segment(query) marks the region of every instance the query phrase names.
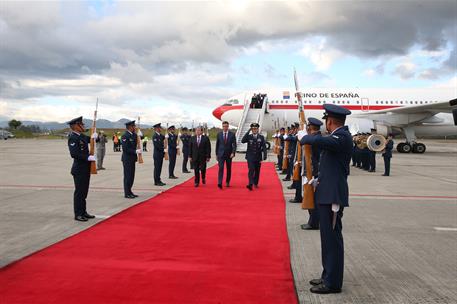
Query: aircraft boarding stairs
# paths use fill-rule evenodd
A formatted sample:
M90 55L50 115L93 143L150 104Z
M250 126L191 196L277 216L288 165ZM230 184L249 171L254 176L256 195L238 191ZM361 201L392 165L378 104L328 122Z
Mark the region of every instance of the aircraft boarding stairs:
M236 136L237 152L246 152L247 148L247 144L240 143L243 137L250 129L250 125L253 123L258 123L260 127L259 128L259 134L262 130L262 125L264 118L265 113L266 113L268 108L267 103L268 105L268 99L265 95L262 106L261 108L250 108L251 102L251 98L245 100L243 113L241 118L237 129Z

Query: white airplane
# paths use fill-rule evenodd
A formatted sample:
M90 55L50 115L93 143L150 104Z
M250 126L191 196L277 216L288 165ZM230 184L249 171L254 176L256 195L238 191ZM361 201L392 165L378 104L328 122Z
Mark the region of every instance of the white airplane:
M406 142L397 145L397 151L404 153L424 153L426 149L425 145L417 142L417 136L442 136L457 135L457 88L423 89L307 89L301 93L306 117L313 117L321 119L323 114L323 104L331 103L345 107L353 112L346 121L352 134L360 133L367 133L376 128L377 133L386 136L390 133L397 135L403 134L406 138ZM222 121L228 121L230 125L238 126L237 139L242 136L249 128L250 123L256 122L260 124L262 132L274 131L298 121L298 103L294 90L281 90L277 89L244 93L231 97L213 111L213 116ZM256 94L264 95L263 102L255 101L259 98L252 98Z

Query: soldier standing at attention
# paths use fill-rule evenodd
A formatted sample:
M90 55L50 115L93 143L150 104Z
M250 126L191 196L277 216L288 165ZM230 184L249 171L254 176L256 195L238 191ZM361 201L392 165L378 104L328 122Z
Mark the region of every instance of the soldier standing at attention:
M167 185L161 181L161 174L164 156L165 156L164 148L164 144L165 136L161 134L161 124L159 123L152 126L154 127L153 144L154 149L153 153L154 165L154 184L157 186L162 186Z
M195 178L194 177L195 187L199 187L200 179L200 172L201 174L201 179L203 184L206 184L206 164L210 161L211 155L211 144L209 138L203 134L203 127L196 127L196 135L192 136L190 146L190 161L193 163Z
M78 221L87 221L88 219L95 218L95 216L88 214L86 210L86 200L88 192L90 180L90 162L95 161L95 157L93 155L89 155L89 150L88 146L91 138L81 133L85 132L85 128L82 117L82 116L69 121L68 124L70 125L71 131L68 138L68 146L70 154L73 159L73 164L71 169L71 173L74 179L75 189L73 198L74 208L74 219ZM97 133L92 134L92 138L97 139Z
M277 165L277 169L278 171L282 171L283 156L284 146L284 142L285 128L281 128L280 130L279 139L280 141L279 152L277 156L278 161Z
M231 170L232 160L235 156L236 148L236 141L235 134L229 131L229 124L226 120L222 124L223 131L219 132L217 136L216 147L216 155L218 162L219 169L218 174L218 187L222 190L222 184L224 172L224 165L225 163L227 168L226 181L226 186L229 187L231 178Z
M394 144L392 137L392 134L389 134L388 137L387 141L386 146L382 155L384 159L385 171L383 175L384 176L390 176L390 163L392 156L392 151Z
M267 159L267 152L266 148L265 139L263 135L259 134L259 123L252 123L250 126L251 130L246 133L243 137L241 143L247 143L247 149L245 157L248 163L248 169L249 167L248 176L248 185L246 186L251 192L254 186L258 189L259 177L260 177L261 161Z
M185 173L189 173L191 172L187 170L187 165L189 157L190 147L190 143L191 135L188 134L188 128L184 127L182 129L182 134L180 137L182 144L182 151L183 157L182 168L182 172Z
M169 179L177 179L177 178L174 174L174 170L176 162L177 152L177 136L175 133L175 126L171 125L168 129L168 146L169 164L168 168L169 174Z
M96 147L97 153L96 151L97 159L97 170L106 170L103 166L103 161L105 156L106 148L106 143L108 142L107 137L104 132L105 131L100 131L96 140Z
M319 164L320 160L321 148L315 144L312 148L311 162L312 164L312 175L313 177L311 181L308 181L308 184L312 184L316 188L318 181ZM308 210L309 215L309 219L307 223L300 226L304 230L319 230L319 205L315 203L315 208ZM307 131L308 135L313 136L322 137L320 130L322 123L321 121L313 117L309 117L308 120ZM302 178L306 177L306 169L307 168L303 167L302 174ZM303 154L302 164L305 164L304 153ZM299 141L302 138L299 134Z
M295 156L297 143L296 130L296 125L294 124L292 125L291 125L289 134L285 140L290 142L289 143L288 151L286 151L287 155L288 159L289 158L287 170L287 174L283 181L290 181L293 173L294 164L294 160Z
M342 231L342 219L344 207L348 207L348 199L349 193L347 179L351 159L352 145L352 138L347 126L344 125L346 117L352 112L344 108L333 104L324 104L324 116L326 128L330 135L322 137L307 135L301 139L301 144L309 144L318 147L322 149L319 168L318 182L315 194L315 201L319 206L319 214L322 262L323 270L321 277L310 281L312 293L325 294L341 292L343 282L344 262L344 247Z
M133 199L139 196L135 194L132 191L135 174L135 167L137 159L137 154L142 154L142 149L137 149L137 135L135 132L135 121L130 121L125 124L126 128L125 132L121 138L122 150L122 156L124 179L123 178L124 190L124 194L125 198Z

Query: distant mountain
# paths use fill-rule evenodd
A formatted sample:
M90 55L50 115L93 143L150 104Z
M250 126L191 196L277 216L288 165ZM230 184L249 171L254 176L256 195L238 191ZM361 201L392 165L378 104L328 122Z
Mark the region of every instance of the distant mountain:
M61 130L67 128L68 124L65 123L53 122L25 121L21 121L23 126L38 125L41 129L46 130ZM97 120L97 128L102 129L116 129L125 128L125 123L131 120L123 118L115 122L110 121L105 119L101 119ZM87 128L91 127L93 120L87 119L83 120ZM8 122L8 120L0 121L0 128L4 128L8 127ZM150 125L141 124L141 128L152 128L152 126Z

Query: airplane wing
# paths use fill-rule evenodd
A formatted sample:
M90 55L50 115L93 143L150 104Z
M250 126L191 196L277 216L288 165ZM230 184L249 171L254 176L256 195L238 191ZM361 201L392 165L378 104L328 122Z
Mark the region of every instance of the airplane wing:
M401 107L383 110L375 111L371 111L367 114L371 115L376 114L388 114L386 113L392 114L396 113L397 114L410 114L429 113L433 115L439 113L451 113L453 109L457 108L457 98L452 100L428 104L422 104L413 106Z

